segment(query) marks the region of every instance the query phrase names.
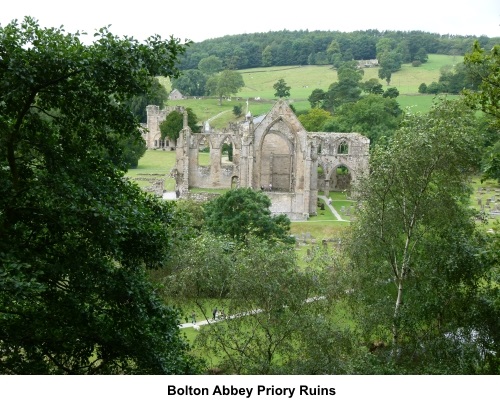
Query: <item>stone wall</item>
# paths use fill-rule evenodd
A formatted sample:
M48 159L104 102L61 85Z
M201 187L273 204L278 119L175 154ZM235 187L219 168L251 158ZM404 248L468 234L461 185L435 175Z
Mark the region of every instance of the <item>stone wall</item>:
M271 210L274 214L284 213L293 220L301 220L316 214L316 204L319 191L326 193L333 189L347 187L368 169L368 157L369 139L359 134L327 133L308 133L284 100L279 100L265 116L255 118L219 131L210 131L198 134L192 132L187 125L187 114L185 113L184 127L179 136L176 146L176 165L173 175L176 181L176 189L184 199L188 197L190 188L227 189L234 187L249 187L257 190L263 188L267 190L272 203ZM156 133L155 127L174 107L163 111L148 105L148 126L150 135L153 140ZM210 166L200 166L198 160L200 148L210 147ZM232 143L233 155L233 162L229 162L222 152L224 143ZM345 167L349 175L337 175L340 167ZM318 179L318 165L323 168L323 176Z
M142 125L144 129L143 138L145 140L147 149L159 149L174 150L176 146L175 142L167 138L164 140L161 139L160 125L172 111L176 111L184 114L185 110L184 107L178 106L169 106L161 110L158 106L150 105L146 107L147 113L147 122Z

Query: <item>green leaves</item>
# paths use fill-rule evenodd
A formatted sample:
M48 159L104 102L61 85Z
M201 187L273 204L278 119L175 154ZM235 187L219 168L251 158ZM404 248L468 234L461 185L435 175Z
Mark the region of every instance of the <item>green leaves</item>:
M243 79L240 73L234 70L224 70L218 74L210 77L206 83L206 88L209 94L218 96L221 104L223 96L228 97L232 95L237 93L244 85Z
M177 111L173 111L168 114L166 118L160 125L160 131L163 140L167 137L172 140L177 140L180 132L183 128L183 113ZM198 132L199 128L197 124L198 119L192 110L193 109L187 108L188 125L193 132Z
M285 98L290 96L290 91L291 87L287 85L285 81L281 77L273 86L273 87L276 91L275 96L279 98Z
M159 267L167 259L170 242L169 226L172 214L170 206L144 194L135 186L123 179L122 169L127 165L123 144L141 139L137 120L123 101L148 92L154 75L177 75L176 58L185 51L174 38L166 42L154 36L144 45L130 38L119 39L103 27L92 46L81 44L78 34L67 34L61 29L41 29L33 19L26 18L21 25L15 22L0 28L0 250L0 348L2 355L0 374L28 374L195 373L197 365L187 355L187 346L180 336L177 325L179 314L162 303L147 278L146 269Z
M206 226L210 232L220 235L228 235L237 240L244 241L251 235L273 242L293 243L293 239L288 234L290 227L290 221L285 215L271 216L270 208L271 202L267 196L263 193L255 191L249 188L240 188L231 190L214 200L208 203L205 208L206 216Z
M469 177L476 170L479 157L479 136L472 111L461 102L440 101L427 115L406 115L402 126L385 145L377 145L372 152L370 161L371 173L358 188L359 204L358 219L353 225L353 234L348 243L348 250L356 275L357 284L350 298L356 303L364 302L357 315L367 339L380 339L392 347L390 362L401 368L415 371L428 370L447 372L469 372L474 357L461 357L462 368L456 368L452 354L458 348L443 337L445 332L454 332L460 327L471 327L471 323L465 316L478 297L475 285L485 275L477 256L480 240L476 237L469 208ZM420 362L412 358L414 352L424 361Z

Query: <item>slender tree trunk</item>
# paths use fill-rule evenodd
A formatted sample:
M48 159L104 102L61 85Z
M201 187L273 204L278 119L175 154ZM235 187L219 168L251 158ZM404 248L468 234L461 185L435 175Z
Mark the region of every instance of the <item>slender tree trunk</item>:
M392 329L393 337L393 354L395 354L399 341L399 329L397 324L397 320L399 313L400 307L402 303L403 291L403 280L400 276L397 283L398 290L394 313L393 318L393 331Z

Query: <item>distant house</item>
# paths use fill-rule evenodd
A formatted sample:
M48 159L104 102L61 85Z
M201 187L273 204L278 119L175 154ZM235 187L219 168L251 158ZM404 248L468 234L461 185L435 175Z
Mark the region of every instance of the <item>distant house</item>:
M180 91L176 89L173 89L169 95L168 99L171 100L179 100L184 99L184 97Z
M369 60L359 60L357 61L358 65L358 68L367 68L376 67L379 65L377 59L371 59Z

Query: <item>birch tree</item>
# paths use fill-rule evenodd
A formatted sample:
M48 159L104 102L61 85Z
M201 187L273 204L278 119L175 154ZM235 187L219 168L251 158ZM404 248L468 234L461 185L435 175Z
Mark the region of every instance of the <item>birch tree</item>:
M470 219L472 214L469 208L469 178L476 168L479 152L475 121L471 111L460 102L445 101L435 105L427 115L407 115L400 130L384 145L375 147L370 158L371 174L361 182L358 192L360 206L349 245L352 262L358 278L351 295L365 304L362 316L367 339L381 339L391 348L390 353L394 360L406 344L431 335L440 336L460 324L460 312L464 310L466 287L480 276L480 268L473 253L474 227ZM414 348L423 346L421 341Z

